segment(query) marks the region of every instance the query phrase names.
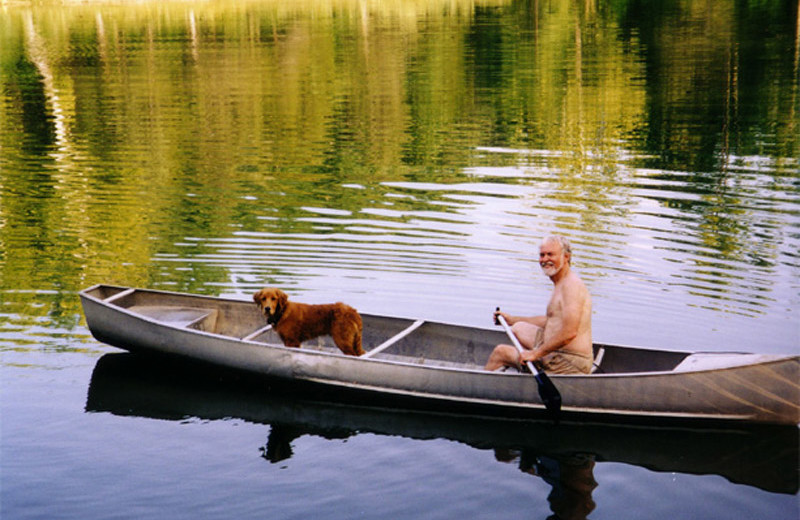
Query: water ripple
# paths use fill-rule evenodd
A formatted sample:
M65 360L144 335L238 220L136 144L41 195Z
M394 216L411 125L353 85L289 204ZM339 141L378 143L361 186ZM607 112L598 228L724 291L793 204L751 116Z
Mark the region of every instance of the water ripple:
M798 285L791 272L797 269L797 231L789 234L774 214L776 206L783 207L790 231L799 228L793 193L766 184L763 172L745 175L749 189L736 184L731 195L695 186L696 177L683 173L621 168L618 177L626 181L608 186L602 178L590 178L571 189L553 181L559 170L524 167L491 168L491 182L434 183L428 182L389 182L374 186L342 185L342 192L356 190L370 194L362 207L355 210L332 206L303 205L287 219L268 211L257 216L257 225L212 238L188 237L177 244L183 250L176 255L157 255L158 262L225 267L230 280L215 287L239 295L267 283L285 286L310 298L346 295L380 311L389 304L407 315L417 294L439 303L426 304L429 314L471 321L499 300L517 308L544 307L549 289L537 266L537 247L542 236L555 232L566 234L573 240L575 266L590 286L599 312L629 320L644 311L659 318L665 329L672 323L685 322L692 313L709 313L709 320L720 316L761 318L781 301L797 301Z

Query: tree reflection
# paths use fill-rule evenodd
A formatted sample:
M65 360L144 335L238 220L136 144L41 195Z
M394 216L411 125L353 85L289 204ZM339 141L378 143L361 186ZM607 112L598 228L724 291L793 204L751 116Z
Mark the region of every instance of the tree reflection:
M463 183L470 168L514 166L547 175L513 182L543 184L542 204L555 208L562 226L604 235L621 219L633 227L634 169L653 172L647 179L680 183L689 196L663 189L644 196L700 221L687 229L708 251L688 277L701 278L709 258L740 259L769 269L782 262L783 219L764 223L742 195L761 201L791 197L798 166L797 77L800 49L796 1L727 4L698 0L679 3L630 0L605 4L592 1L423 0L412 2L315 1L271 2L160 3L6 6L0 33L0 103L2 290L40 288L72 291L110 276L127 285L151 285L165 280L187 290L220 283L230 275L224 266L195 263L186 270L159 271L152 263L156 255L183 255L186 238L229 237L232 228L281 233L317 232L302 216L303 207L330 207L357 214L391 191L384 182ZM377 194L341 188L345 184L371 187ZM742 168L764 175L742 176ZM491 146L509 153L484 153Z

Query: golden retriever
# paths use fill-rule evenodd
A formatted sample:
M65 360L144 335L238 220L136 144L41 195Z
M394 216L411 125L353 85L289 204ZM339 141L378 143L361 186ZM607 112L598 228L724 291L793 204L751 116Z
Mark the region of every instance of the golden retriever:
M285 345L291 347L300 347L302 342L324 335L330 335L338 348L346 355L359 356L365 353L361 345L362 336L362 319L355 309L341 302L330 304L309 304L290 302L286 293L276 288L264 288L254 294L253 299L259 306L268 323L271 324Z

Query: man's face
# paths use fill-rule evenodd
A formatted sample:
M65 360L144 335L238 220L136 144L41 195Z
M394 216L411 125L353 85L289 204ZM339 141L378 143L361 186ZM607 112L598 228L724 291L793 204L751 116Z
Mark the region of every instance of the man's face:
M554 240L549 240L542 243L540 247L539 262L544 274L551 278L557 274L567 263L567 259L559 242Z

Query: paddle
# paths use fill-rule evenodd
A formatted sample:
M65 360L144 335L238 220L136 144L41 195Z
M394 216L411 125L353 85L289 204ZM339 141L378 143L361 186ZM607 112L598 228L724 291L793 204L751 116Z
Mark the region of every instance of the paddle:
M526 365L534 376L537 382L539 394L547 410L553 417L556 422L558 422L561 406L562 399L558 390L547 375L543 370L537 370L533 362L527 361ZM497 314L496 317L498 323L502 325L506 333L522 356L523 348L502 315ZM497 311L500 310L498 306Z

